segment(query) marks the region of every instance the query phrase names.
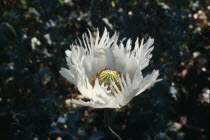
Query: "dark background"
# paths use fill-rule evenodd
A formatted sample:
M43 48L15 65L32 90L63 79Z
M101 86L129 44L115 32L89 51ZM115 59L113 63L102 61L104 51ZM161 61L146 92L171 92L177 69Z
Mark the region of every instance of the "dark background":
M65 56L64 51L73 43L77 36L81 37L82 33L87 32L87 27L94 33L98 27L101 34L105 26L112 35L116 31L120 32L120 38L131 38L135 41L136 37L147 39L150 36L155 39L155 47L150 65L144 71L145 74L153 69L160 69L160 78L164 78L162 82L157 83L154 87L132 100L130 104L123 108L116 111L112 124L112 128L125 140L207 140L209 128L210 86L210 66L209 62L210 58L210 1L208 0L133 0L1 0L0 3L0 140L7 140L108 140L113 139L108 135L103 123L103 109L95 109L73 105L67 107L64 103L66 99L73 98L80 98L79 93L73 85L60 76L59 71L61 67L66 67Z

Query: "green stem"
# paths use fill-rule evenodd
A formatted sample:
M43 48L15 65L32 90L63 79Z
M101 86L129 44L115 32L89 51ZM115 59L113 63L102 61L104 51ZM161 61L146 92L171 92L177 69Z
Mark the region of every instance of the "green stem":
M108 129L109 133L118 140L122 140L120 136L115 132L111 129L110 124L111 121L113 116L114 110L115 109L105 109L104 112L104 121L106 129Z

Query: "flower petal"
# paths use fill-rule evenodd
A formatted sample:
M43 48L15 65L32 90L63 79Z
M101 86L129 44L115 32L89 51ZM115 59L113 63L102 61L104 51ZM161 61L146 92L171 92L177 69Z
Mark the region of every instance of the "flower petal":
M76 104L84 106L88 106L96 108L103 108L104 106L104 105L98 102L95 102L91 100L92 101L88 101L86 102L80 99L80 100L71 99L70 102Z
M156 80L158 79L157 78L159 75L159 71L157 70L153 70L153 72L152 73L147 75L147 76L143 78L139 86L139 90L136 94L136 96L143 92L147 89L154 85L155 83L161 81L161 79Z
M64 77L69 81L71 81L75 86L76 84L76 79L73 73L71 73L73 72L65 68L61 68L60 73L63 77Z
M143 70L146 66L148 66L150 58L152 57L151 52L153 50L153 46L154 39L149 38L147 42L143 45L143 39L141 44L139 47L138 39L137 37L133 51L129 51L131 50L131 46L132 44L130 39L127 41L126 46L125 48L122 42L119 46L113 47L113 54L116 61L116 69L124 73L129 73L131 79L133 79L133 77L137 69Z
M79 43L82 44L87 44L83 47L87 50L87 52L84 56L83 54L82 68L83 66L85 70L85 72L88 76L89 80L91 80L91 77L95 75L98 72L106 68L115 69L115 60L112 52L110 48L110 47L115 45L117 42L118 36L119 35L115 34L110 38L106 28L105 28L104 32L100 40L99 37L99 32L97 29L97 36L95 41L94 39L93 41L92 36L89 32L89 37L86 35L84 35L83 40L80 42L86 42L84 43ZM90 49L86 49L89 45ZM93 45L94 43L94 47Z
M119 82L121 86L120 85L120 90L118 86L116 86L116 83L112 82L111 86L111 90L115 97L115 99L118 105L117 104L117 108L120 108L126 105L135 97L135 93L137 92L137 89L134 88L130 81L131 81L129 76L127 73L126 76L127 74L126 78L126 82L124 78L124 77L118 79Z
M136 56L138 59L138 65L140 69L141 70L148 66L150 58L152 57L151 51L155 48L153 46L154 40L155 39L149 38L145 44L143 45L142 46L143 42L143 41L142 39L142 43L139 49L138 44L136 47L135 45L135 50L134 50L136 54Z

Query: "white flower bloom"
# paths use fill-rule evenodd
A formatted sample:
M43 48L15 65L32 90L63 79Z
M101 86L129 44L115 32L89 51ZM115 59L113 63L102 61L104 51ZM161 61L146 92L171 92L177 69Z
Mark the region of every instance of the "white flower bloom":
M60 74L64 77L70 81L76 86L83 96L89 99L91 101L87 101L71 99L71 103L98 108L120 108L124 106L130 102L133 98L152 86L152 85L158 81L157 78L159 74L159 70L155 70L150 74L144 77L143 76L141 71L148 66L150 58L152 57L151 51L153 50L153 45L154 39L149 38L147 42L143 45L143 39L139 45L139 41L137 38L133 51L131 48L131 41L132 40L128 39L125 47L122 42L118 43L118 34L115 33L112 37L109 37L109 34L105 28L103 35L100 39L99 35L99 31L98 31L95 39L89 31L88 36L86 33L82 35L82 40L78 39L80 42L70 46L71 50L66 50L66 59L69 69L61 68Z

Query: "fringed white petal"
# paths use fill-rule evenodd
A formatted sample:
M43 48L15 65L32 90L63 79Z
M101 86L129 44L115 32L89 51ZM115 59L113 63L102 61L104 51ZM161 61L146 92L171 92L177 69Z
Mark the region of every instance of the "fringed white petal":
M84 33L82 41L80 40L79 39L80 45L81 51L79 52L86 52L81 55L80 54L80 59L83 58L81 62L80 60L81 65L85 70L85 74L88 76L89 80L90 80L93 75L105 68L115 69L115 60L113 54L110 49L111 46L116 46L117 41L118 39L118 35L115 33L110 39L109 34L106 29L105 29L103 34L101 38L99 38L99 32L97 29L97 35L95 41L93 38L91 33L89 31L89 36L85 34Z
M89 99L94 99L94 94L91 93L92 89L92 85L90 84L88 79L86 75L80 74L78 74L77 77L77 84L76 85L78 89L82 95Z
M125 48L124 46L122 42L121 42L119 46L111 48L113 49L113 54L116 61L116 68L119 72L120 70L124 73L128 72L132 80L137 69L139 69L141 70L148 66L150 58L152 57L151 52L153 49L153 47L154 39L149 38L147 42L144 45L143 43L143 39L140 46L138 42L139 41L137 37L134 48L131 52L131 49L132 43L130 39L128 39Z
M91 92L92 95L94 95L94 98L87 102L81 100L77 101L78 100L72 100L72 104L73 103L85 106L89 106L97 108L120 108L126 105L136 96L152 86L154 83L158 82L157 78L159 74L160 73L156 70L155 70L150 74L143 78L140 71L137 72L136 71L135 76L139 75L140 77L139 81L137 81L137 78L134 78L132 82L128 74L127 73L124 79L124 76L120 76L122 77L117 79L120 85L120 89L116 84L117 83L111 82L110 88L112 90L110 91L106 89L108 88L103 85L105 84L100 85L98 79L96 79L96 83L94 88ZM135 84L133 83L137 82L138 86Z
M111 84L111 90L115 97L115 99L118 105L117 108L120 108L128 104L135 96L136 91L131 82L130 78L128 74L126 74L126 80L122 75L122 77L118 79L120 85L120 89L113 81Z
M72 72L72 71L69 70L65 68L61 68L60 73L61 75L67 79L67 80L71 82L75 85L76 85L76 80L77 80Z
M143 92L147 89L154 85L155 83L160 81L163 79L157 79L157 78L159 75L159 71L157 70L152 70L154 71L150 74L149 74L141 80L141 82L139 86L139 90L136 94L136 96Z
M155 70L151 73L153 74L147 75L144 79L143 77L140 70L138 70L135 74L135 76L132 82L128 74L127 73L124 79L124 76L120 76L122 77L118 79L118 81L120 85L120 90L119 88L113 81L111 84L111 90L114 95L116 100L119 105L118 107L120 108L128 104L133 98L141 93L152 86L152 85L161 80L157 80L157 78L159 74L159 72Z
M143 44L143 39L141 45L139 48L137 44L137 46L135 46L135 50L134 51L136 55L136 56L138 59L138 66L140 67L140 71L141 70L148 66L150 58L152 57L151 51L155 48L153 46L154 40L155 39L149 38L145 44Z
M102 104L99 102L95 102L91 100L92 101L86 101L86 102L80 99L81 100L77 100L71 99L70 102L76 104L84 106L87 106L97 108L104 108L104 104Z

